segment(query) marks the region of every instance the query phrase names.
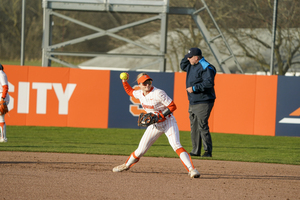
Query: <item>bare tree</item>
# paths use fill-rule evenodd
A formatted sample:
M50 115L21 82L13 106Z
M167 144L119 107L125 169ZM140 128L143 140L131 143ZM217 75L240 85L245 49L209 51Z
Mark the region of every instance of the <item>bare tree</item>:
M247 57L259 64L259 69L268 72L270 69L271 39L272 34L273 12L273 1L269 0L251 0L247 1L217 0L212 0L208 2L210 8L214 14L219 25L226 34L234 41L235 45L237 45L243 50L239 57ZM299 58L297 61L297 57L300 53L300 25L298 17L300 13L300 2L297 0L286 0L284 1L279 1L278 8L278 15L275 50L276 68L276 74L283 75L293 67L299 66Z
M0 59L19 59L20 54L21 32L21 14L22 0L0 0L0 53ZM25 45L25 52L26 59L35 59L41 56L42 27L42 17L43 15L41 7L41 1L37 0L26 1L26 15L25 24L26 22L25 31L25 44L31 44L29 45Z
M269 72L271 48L271 41L273 17L273 0L251 0L247 1L233 0L206 0L210 10L225 36L230 42L230 46L237 47L240 51L235 55L241 58L247 58L253 61L255 67L242 66L245 72L254 72L260 70ZM300 66L300 26L298 18L300 14L300 0L280 0L278 6L278 21L276 39L275 52L276 66L275 70L277 74L283 75L287 72L295 69ZM191 16L185 15L169 15L168 26L168 45L167 54L168 62L174 71L179 71L179 62L186 52L191 47L200 47L206 49L204 41L202 36ZM0 0L0 59L19 59L20 54L21 22L21 0ZM43 12L41 0L31 0L26 2L25 60L33 59L37 60L41 59L41 54L43 18ZM146 14L132 13L77 12L77 11L68 12L62 11L56 11L66 15L101 28L105 30L113 27L150 17ZM92 31L57 17L53 17L54 24L52 41L55 44L82 36L82 34L90 34ZM106 36L74 45L64 47L64 50L68 51L87 52L87 51L106 52L125 44L125 42ZM132 40L137 40L151 33L159 32L160 24L156 21L149 24L141 25L137 27L132 27L116 33L124 37L128 37ZM169 6L174 7L188 7L198 9L203 6L201 0L170 0ZM209 18L205 16L201 16L208 29L214 32L214 27ZM227 53L222 51L220 47L220 53ZM169 34L172 32L177 34Z
M10 57L14 57L13 56L10 50L11 49L20 49L20 44L16 47L15 45L20 43L21 34L20 33L20 25L19 27L20 22L19 17L20 19L20 0L1 0L0 3L0 25L1 29L0 34L0 58Z
M180 71L180 61L191 47L200 47L200 43L203 42L203 37L197 27L191 16L187 15L170 15L168 19L168 33L169 31L168 40L168 50L167 54L168 62L173 70L174 71ZM199 1L195 0L170 0L169 7L178 7L195 8L199 7Z

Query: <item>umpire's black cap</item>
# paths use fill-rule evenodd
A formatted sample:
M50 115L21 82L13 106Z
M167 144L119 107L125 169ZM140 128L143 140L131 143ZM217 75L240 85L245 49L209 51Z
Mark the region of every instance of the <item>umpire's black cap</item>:
M188 52L188 54L186 54L186 57L189 58L193 56L202 56L202 51L198 48L191 48Z

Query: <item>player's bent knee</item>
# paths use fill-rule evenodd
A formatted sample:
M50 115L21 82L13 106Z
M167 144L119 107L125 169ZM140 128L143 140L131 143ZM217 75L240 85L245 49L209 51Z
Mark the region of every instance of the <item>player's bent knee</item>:
M180 154L183 152L188 152L182 147L178 149L177 148L176 152L180 158Z

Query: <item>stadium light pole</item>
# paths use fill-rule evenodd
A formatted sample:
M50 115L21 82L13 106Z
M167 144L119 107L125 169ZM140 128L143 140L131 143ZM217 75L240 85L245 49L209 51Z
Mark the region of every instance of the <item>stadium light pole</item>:
M270 75L273 75L274 71L274 50L276 39L276 32L277 16L278 0L274 0L274 5L273 18L273 22L272 39L271 55L270 68Z
M21 61L20 65L23 66L24 64L24 57L25 41L24 37L25 29L25 8L26 0L22 0L22 20L21 35Z

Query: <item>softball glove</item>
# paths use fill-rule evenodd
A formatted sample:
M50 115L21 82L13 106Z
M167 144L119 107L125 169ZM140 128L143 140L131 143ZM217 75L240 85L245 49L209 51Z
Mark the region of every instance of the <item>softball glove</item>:
M8 108L6 102L2 99L0 102L0 114L3 115L7 113L8 112Z
M152 124L157 123L159 119L158 120L158 116L153 113L141 113L139 116L138 122L138 126L145 127L147 127L151 125Z

